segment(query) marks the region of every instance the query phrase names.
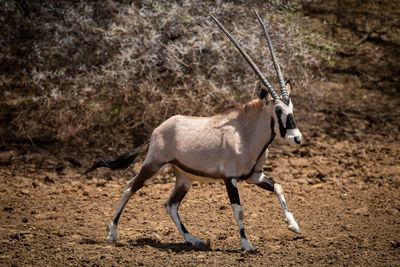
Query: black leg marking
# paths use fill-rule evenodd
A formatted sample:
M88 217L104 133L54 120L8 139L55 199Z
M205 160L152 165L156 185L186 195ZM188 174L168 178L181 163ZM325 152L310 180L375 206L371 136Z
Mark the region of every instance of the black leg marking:
M270 179L265 176L264 177L261 181L260 181L256 183L256 185L264 189L269 191L274 192L274 188L275 182L274 182Z
M118 224L118 222L122 213L122 209L121 211L117 213L114 217L112 222L115 224Z
M290 212L290 211L286 203L286 201L283 201L282 204L282 208L287 211Z
M186 190L185 185L179 185L181 186L176 186L170 196L166 203L166 205L172 205L178 203L180 203L183 199L187 193L189 189L187 189Z
M242 229L240 229L239 233L240 231L240 236L242 239L246 239L245 231L242 227Z
M224 179L225 183L230 201L231 204L235 204L240 205L240 200L238 190L236 184L236 182L233 177L233 179ZM231 182L234 181L233 183Z
M183 232L183 233L187 234L185 233L189 233L181 221L180 225Z

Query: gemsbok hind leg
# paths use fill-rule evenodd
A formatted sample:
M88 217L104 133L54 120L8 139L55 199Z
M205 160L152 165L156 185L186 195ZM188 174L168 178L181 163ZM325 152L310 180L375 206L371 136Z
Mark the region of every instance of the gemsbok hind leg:
M274 182L265 176L262 172L258 172L251 177L246 181L249 183L253 183L260 187L264 189L275 193L279 201L285 217L285 220L288 225L288 229L294 232L299 233L300 233L300 229L291 212L290 212L283 194L283 190L279 184Z
M109 225L107 229L109 231L107 239L107 242L111 244L113 243L116 244L117 242L117 225L121 214L125 206L133 194L141 188L142 188L146 180L152 177L158 170L151 167L151 166L144 164L141 169L138 175L131 179L126 186L123 194L117 209L114 217L112 221Z
M191 187L192 181L187 178L184 174L175 167L174 166L174 170L176 177L176 181L175 186L171 194L165 204L166 209L177 228L183 238L184 238L185 242L193 246L199 246L203 244L201 240L192 236L185 227L182 222L179 216L178 211L181 202Z
M247 252L251 252L255 251L255 249L249 242L246 237L243 222L243 211L242 207L240 203L239 195L237 185L237 180L234 178L231 179L229 178L225 179L224 179L231 205L233 210L235 219L237 223L239 230L240 237L241 241L241 249L246 251Z

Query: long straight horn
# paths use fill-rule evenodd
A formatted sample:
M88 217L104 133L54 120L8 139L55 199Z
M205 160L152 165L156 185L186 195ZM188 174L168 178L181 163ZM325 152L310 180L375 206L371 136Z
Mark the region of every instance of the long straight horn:
M268 33L265 26L256 9L253 6L253 11L254 11L264 31L267 41L272 58L274 67L277 73L279 81L282 97L285 101L289 101L289 97L287 92L282 73L280 68L279 63L277 58Z
M275 100L280 99L278 95L262 74L258 68L252 60L239 44L233 37L222 25L212 14L211 16L221 29L227 36L231 41L237 48L247 61L251 67L257 75L261 81L266 87L268 91L273 98Z

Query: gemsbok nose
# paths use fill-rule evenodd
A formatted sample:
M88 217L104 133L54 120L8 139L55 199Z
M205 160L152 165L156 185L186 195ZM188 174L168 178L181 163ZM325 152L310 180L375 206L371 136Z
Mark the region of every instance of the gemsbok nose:
M297 144L301 144L302 140L301 136L297 136L295 137L294 138L294 142Z

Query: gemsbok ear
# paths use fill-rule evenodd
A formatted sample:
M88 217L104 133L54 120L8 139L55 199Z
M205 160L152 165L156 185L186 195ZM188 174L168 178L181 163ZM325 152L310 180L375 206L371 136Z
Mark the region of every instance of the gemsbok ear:
M268 91L266 87L265 87L261 84L259 84L258 87L257 91L258 97L260 100L264 100L268 95Z
M287 80L286 84L285 85L286 89L288 93L289 96L293 88L291 83L290 80Z

